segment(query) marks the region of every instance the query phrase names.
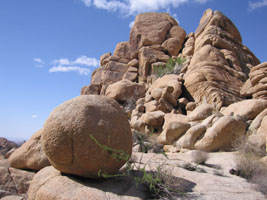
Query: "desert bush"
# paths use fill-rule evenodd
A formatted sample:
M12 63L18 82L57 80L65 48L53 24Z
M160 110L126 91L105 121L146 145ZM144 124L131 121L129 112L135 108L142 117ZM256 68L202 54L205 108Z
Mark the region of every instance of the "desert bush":
M100 147L105 151L109 152L112 158L119 161L124 160L126 163L123 171L117 174L108 174L99 170L98 175L99 177L108 179L109 178L114 178L123 176L127 176L134 179L137 185L142 185L146 187L148 193L151 197L151 199L176 199L184 193L178 189L181 183L177 181L177 177L172 176L170 172L163 168L163 164L159 166L156 171L146 171L146 167L149 163L141 166L141 159L138 166L134 160L135 159L129 159L129 155L126 151L111 148L107 146L103 145L95 138L91 134L91 139ZM133 171L138 173L132 173ZM133 178L133 174L136 174Z
M135 131L133 131L133 139L134 143L140 145L140 151L144 153L152 152L155 153L163 153L163 145L159 144L157 141L157 135L155 134L150 135Z
M238 153L237 153L235 161L236 169L235 168L236 173L235 174L240 176L246 179L250 182L255 184L257 189L258 189L267 196L267 179L266 181L267 173L267 165L259 160L264 156L266 156L266 151L255 145L250 144L245 136L242 137L240 137L235 140L233 145L235 150L237 150Z
M175 59L171 58L168 60L165 66L161 65L158 66L154 68L155 74L156 72L157 77L162 77L163 75L170 74L179 74L186 60L184 58L180 57L179 57Z
M206 152L196 150L191 153L192 161L198 165L201 164L205 164L205 163L208 159L209 158L209 154Z

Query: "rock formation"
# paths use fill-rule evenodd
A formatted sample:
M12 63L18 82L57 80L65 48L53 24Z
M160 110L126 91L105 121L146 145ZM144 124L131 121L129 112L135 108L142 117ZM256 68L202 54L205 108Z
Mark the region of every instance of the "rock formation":
M42 146L51 164L57 169L62 172L87 177L96 178L103 174L109 174L116 173L121 166L128 160L131 155L132 149L132 140L129 123L125 114L116 101L109 98L96 95L84 95L65 102L56 108L50 115L44 125L42 136Z
M32 137L19 148L14 151L9 158L9 160L10 166L18 169L22 169L39 170L45 167L50 165L50 164L41 146L41 139L42 129L38 131L32 136Z

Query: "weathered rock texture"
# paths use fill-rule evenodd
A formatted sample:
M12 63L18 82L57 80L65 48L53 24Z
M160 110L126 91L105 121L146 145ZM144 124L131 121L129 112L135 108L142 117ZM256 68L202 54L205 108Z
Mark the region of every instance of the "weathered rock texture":
M248 89L252 88L252 92L251 93L253 98L256 99L263 99L267 100L267 62L264 62L252 68L249 75L249 82L251 85L252 86Z
M113 56L111 53L107 53L101 56L100 61L101 66L93 72L90 85L82 88L81 94L85 95L88 94L98 94L105 95L108 85L115 83L123 79L135 82L146 81L149 76L153 73L152 66L153 63L162 62L166 63L167 60L172 56L177 56L182 48L185 40L186 34L182 27L179 26L175 19L166 13L145 13L137 16L134 25L131 30L129 41L118 43L114 51Z
M13 142L8 140L5 138L0 137L0 155L6 156L4 155L9 152L11 149L19 147L18 146L17 144Z
M26 194L31 181L32 180L35 173L17 169L10 167L7 161L6 160L2 160L1 162L0 160L0 198L1 198L5 196L20 194Z
M244 98L240 94L240 89L248 77L249 72L251 68L259 63L258 59L250 52L248 48L242 45L242 40L239 32L233 23L226 17L218 11L213 12L212 10L208 9L204 14L195 33L194 53L187 71L184 77L185 81L185 87L194 99L195 101L200 102L204 100L209 103L214 103L218 108L229 105Z
M50 165L49 161L41 147L41 139L42 129L38 131L37 131L32 137L19 148L14 151L9 158L9 160L10 166L15 168L22 169L39 170L45 167Z
M44 125L42 136L42 147L46 154L50 162L54 167L62 172L69 174L73 174L86 177L97 178L99 174L105 173L110 174L115 173L127 160L126 155L130 156L132 149L132 138L129 124L125 114L116 101L109 98L96 95L84 95L65 102L56 108L50 115Z
M119 177L111 179L96 180L88 179L84 178L74 177L63 175L57 170L52 167L46 167L37 173L32 182L29 189L28 194L28 200L43 200L52 199L56 200L67 199L79 199L98 200L107 199L114 200L118 199L125 200L137 200L146 199L146 195L141 191L136 190L136 184L128 177Z

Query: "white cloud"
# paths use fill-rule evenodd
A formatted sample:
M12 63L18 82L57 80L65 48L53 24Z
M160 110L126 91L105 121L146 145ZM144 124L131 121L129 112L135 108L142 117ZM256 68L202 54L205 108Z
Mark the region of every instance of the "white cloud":
M73 63L73 64L84 65L88 66L91 67L89 66L97 67L99 65L99 61L95 58L90 58L86 56L81 56L77 58Z
M249 10L252 11L256 9L261 8L267 6L267 0L260 0L262 1L253 2L249 1Z
M85 56L81 56L72 61L66 58L57 59L53 61L52 60L53 67L49 69L49 72L68 72L75 71L79 73L80 75L84 75L88 76L90 73L91 72L89 68L87 67L95 67L99 66L99 60L95 59L97 58L92 58Z
M55 60L54 59L53 64L65 65L69 65L72 63L66 58L60 58L62 59Z
M42 68L44 66L45 62L40 58L33 58L34 64L35 62L35 67Z
M79 73L80 75L84 75L88 76L90 74L90 70L87 68L83 68L75 66L64 66L58 65L60 66L55 66L50 69L49 72L68 72L75 71Z
M35 114L31 116L33 117L31 118L35 118L34 119L38 117L39 116Z
M134 23L134 21L131 21L129 24L130 29L133 27Z
M209 0L81 0L87 7L93 6L99 9L102 9L110 11L115 11L119 10L122 14L131 15L135 15L139 13L153 11L158 11L163 9L166 10L170 9L171 7L176 8L186 3L205 3Z

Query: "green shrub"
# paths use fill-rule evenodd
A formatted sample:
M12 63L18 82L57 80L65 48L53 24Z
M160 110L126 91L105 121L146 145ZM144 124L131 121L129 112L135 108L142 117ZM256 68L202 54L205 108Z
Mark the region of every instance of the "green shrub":
M179 57L175 59L170 58L167 62L165 66L161 65L157 66L154 68L154 72L156 73L157 77L162 77L163 75L170 74L179 74L186 60L187 59L181 58L183 57Z

